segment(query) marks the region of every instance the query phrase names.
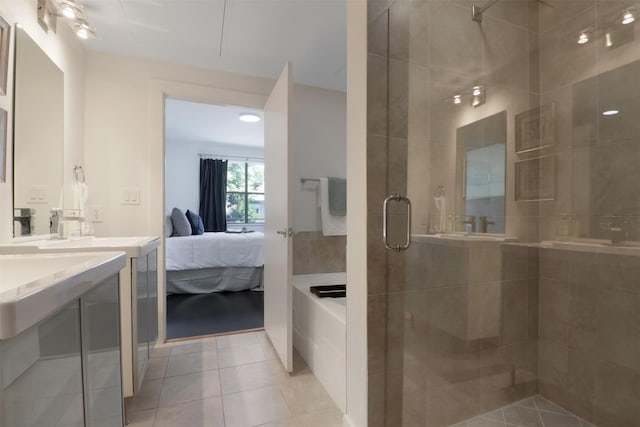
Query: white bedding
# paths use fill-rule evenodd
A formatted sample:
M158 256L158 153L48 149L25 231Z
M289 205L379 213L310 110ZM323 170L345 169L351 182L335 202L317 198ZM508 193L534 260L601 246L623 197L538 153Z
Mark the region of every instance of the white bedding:
M185 270L220 267L259 267L264 264L263 251L263 233L259 232L245 233L204 233L203 235L181 236L166 238L166 271Z

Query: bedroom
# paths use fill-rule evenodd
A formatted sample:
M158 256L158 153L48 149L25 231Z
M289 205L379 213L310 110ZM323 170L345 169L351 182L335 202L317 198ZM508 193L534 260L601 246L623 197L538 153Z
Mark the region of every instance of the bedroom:
M262 283L262 254L262 247L258 250L264 228L264 215L251 215L247 212L231 212L231 198L263 199L264 186L260 183L264 165L263 122L247 123L239 120L240 114L250 112L262 118L263 112L257 109L227 105L215 105L168 98L165 105L165 212L169 217L174 208L199 214L199 159L214 158L228 161L226 232L245 230L250 233L204 233L221 250L210 256L202 256L203 236L174 237L166 239L167 301L167 339L262 328L263 293L249 290ZM346 168L344 149L344 116L340 118L340 111L344 112L344 97L343 93L296 85L293 97L295 119L292 132L293 175L293 274L339 272L345 269L345 236L324 237L320 232L321 224L317 196L319 188L317 182L300 183L302 177L344 176ZM236 262L228 249L231 244L241 248L241 259ZM223 271L202 269L202 267L228 267ZM245 183L250 194L243 194ZM190 254L185 261L184 250ZM223 244L222 238L232 240Z

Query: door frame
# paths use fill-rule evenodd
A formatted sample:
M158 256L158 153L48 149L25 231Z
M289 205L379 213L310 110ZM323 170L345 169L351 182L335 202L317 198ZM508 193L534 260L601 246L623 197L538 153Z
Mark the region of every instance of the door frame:
M148 127L148 138L150 174L148 193L150 198L149 203L150 230L155 234L161 237L161 243L158 249L158 342L162 343L166 342L166 284L164 234L165 208L165 98L173 98L195 102L222 105L232 105L250 108L263 109L274 82L265 81L264 93L246 92L181 82L162 80L151 80L149 84ZM152 185L152 183L162 183L162 185Z

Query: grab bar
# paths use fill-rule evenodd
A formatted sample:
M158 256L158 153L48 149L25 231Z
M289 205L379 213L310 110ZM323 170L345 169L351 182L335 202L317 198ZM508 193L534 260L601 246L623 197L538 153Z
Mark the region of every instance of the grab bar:
M411 202L408 197L404 197L396 193L385 198L383 204L383 240L385 248L399 252L408 249L411 243ZM405 243L402 245L396 244L390 245L388 241L388 222L387 218L388 214L388 205L390 201L400 202L405 200L407 204L407 230Z

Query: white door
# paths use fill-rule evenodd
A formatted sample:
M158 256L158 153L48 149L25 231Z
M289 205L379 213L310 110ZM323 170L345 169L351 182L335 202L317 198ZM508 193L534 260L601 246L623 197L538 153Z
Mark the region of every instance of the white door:
M264 320L265 330L284 366L290 373L293 369L293 354L292 260L291 216L290 153L289 147L290 127L290 103L292 92L291 64L287 63L267 100L264 111L265 141L265 217L264 240Z

